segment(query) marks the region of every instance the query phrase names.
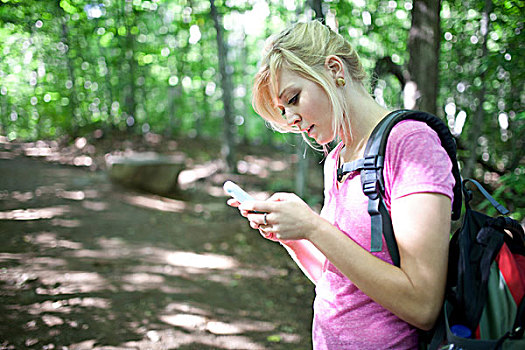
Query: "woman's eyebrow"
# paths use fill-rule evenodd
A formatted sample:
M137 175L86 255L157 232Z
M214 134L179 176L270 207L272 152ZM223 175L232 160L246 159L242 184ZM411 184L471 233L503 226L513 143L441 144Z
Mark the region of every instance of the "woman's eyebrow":
M278 98L280 101L282 98L282 97L285 93L285 92L291 88L291 86L288 86L286 87L279 93Z

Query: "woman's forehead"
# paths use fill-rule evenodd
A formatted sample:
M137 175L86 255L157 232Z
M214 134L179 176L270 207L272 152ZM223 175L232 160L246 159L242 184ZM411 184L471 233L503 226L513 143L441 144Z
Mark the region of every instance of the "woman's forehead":
M285 68L281 68L281 69L275 72L274 76L271 77L270 81L272 97L278 100L281 96L283 91L288 87L294 83L306 79L301 76L295 72L289 69Z

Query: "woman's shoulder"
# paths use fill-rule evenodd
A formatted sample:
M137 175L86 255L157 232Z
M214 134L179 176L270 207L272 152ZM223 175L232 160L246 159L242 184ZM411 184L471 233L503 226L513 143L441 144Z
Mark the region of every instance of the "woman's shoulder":
M437 133L429 126L423 121L412 120L409 119L401 121L394 126L391 131L389 138L402 138L408 136L412 134L422 134L437 135Z
M431 144L436 146L441 147L441 142L437 133L429 126L425 122L413 120L403 120L395 125L392 129L388 137L387 146L387 154L394 150L398 151L402 149L410 148L414 147L419 148L423 147L424 148Z
M413 120L403 120L394 126L391 131L387 143L386 154L392 156L403 154L416 152L425 154L428 151L442 148L440 139L436 131L435 131L424 122Z

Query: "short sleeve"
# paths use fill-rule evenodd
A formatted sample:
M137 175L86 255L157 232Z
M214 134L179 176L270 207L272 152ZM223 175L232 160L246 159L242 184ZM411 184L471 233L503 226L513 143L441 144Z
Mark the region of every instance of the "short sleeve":
M389 136L386 149L384 174L385 184L385 197L388 207L391 200L400 198L411 194L427 192L443 194L452 200L455 181L451 171L452 165L450 158L443 147L436 132L423 122L407 120L399 123L393 128Z

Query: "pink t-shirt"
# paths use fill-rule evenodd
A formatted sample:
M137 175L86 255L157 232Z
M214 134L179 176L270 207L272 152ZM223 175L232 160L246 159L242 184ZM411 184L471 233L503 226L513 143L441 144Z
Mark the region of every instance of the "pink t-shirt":
M322 275L316 285L316 297L314 303L313 338L314 349L340 349L417 349L417 330L372 300L360 290L331 263L326 261ZM444 194L452 199L454 179L451 173L451 162L436 133L424 123L410 120L401 122L392 129L386 149L384 174L385 184L385 201L389 210L391 201L410 194L421 192L430 192ZM370 217L367 211L368 199L362 192L359 172L352 173L338 189L336 172L341 143L327 157L324 169L325 184L324 203L321 215L366 250L370 251ZM382 260L392 263L383 238L383 251L373 254Z

